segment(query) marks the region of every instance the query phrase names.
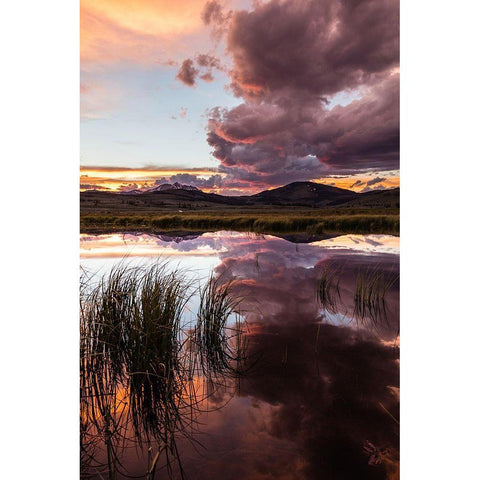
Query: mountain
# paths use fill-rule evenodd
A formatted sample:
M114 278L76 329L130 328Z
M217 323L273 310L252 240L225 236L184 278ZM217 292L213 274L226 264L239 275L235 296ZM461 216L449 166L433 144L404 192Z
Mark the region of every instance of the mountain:
M179 209L186 208L195 209L214 208L219 206L244 207L252 208L256 207L275 206L324 207L399 208L399 188L395 189L358 193L352 191L331 186L312 182L294 182L287 185L258 193L250 196L228 196L205 192L195 187L178 183L160 185L145 191L134 190L120 193L95 191L86 191L81 193L82 209L97 211L97 207L104 209L115 208L120 204L122 209Z
M119 194L126 195L131 195L135 194L136 195L141 194L144 192L141 190L136 189L132 189L130 190L124 190L120 192L119 193Z
M166 183L162 184L150 189L146 190L146 192L160 192L174 190L196 191L200 191L197 187L176 182L172 184Z
M285 186L261 192L250 197L261 203L266 203L274 205L295 205L318 206L341 203L354 199L358 194L349 190L322 184L311 182L294 182Z
M191 201L200 200L232 205L278 205L301 206L319 206L334 205L355 199L358 194L351 191L327 185L310 182L294 182L285 186L269 190L263 191L257 194L249 196L227 196L210 193L206 193L193 186L184 185L177 182L173 184L166 183L144 191L143 195L153 194L168 194L168 198L176 198L183 201ZM132 191L132 193L137 194L138 190ZM123 192L125 195L129 192Z

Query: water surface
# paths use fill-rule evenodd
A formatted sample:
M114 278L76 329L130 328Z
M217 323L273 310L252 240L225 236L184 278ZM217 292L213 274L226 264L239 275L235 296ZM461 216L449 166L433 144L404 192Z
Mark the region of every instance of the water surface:
M184 478L199 479L319 479L398 478L399 408L399 303L398 298L399 238L386 235L347 235L306 243L296 243L272 236L232 232L216 232L183 237L179 236L136 234L81 235L81 266L93 274L91 281L126 259L131 263L143 265L166 260L170 269L181 268L194 285L202 286L212 273L223 282L233 281L234 289L240 300L241 324L247 343L245 372L239 376L225 376L221 382L210 382L199 374L193 380L202 392L189 431L177 434L178 462L166 469L166 459L160 456L154 478ZM125 426L126 440L117 453L120 466L111 478L147 477L147 471L153 455L146 445L139 445L130 427ZM104 448L97 444L94 459L82 466L82 476L92 478L108 478ZM359 285L384 285L381 304L369 309L358 300ZM192 294L183 321L187 327L194 322L199 303L198 294ZM322 278L332 278L330 297L318 293Z

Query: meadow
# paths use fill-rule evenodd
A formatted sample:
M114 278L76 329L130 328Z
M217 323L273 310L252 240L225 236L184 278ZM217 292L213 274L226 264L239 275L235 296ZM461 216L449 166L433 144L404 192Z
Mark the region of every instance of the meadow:
M81 214L80 222L81 232L96 233L123 231L127 229L139 230L147 232L163 231L181 231L198 232L212 230L224 230L251 231L259 233L308 233L312 234L333 233L377 233L398 235L400 222L398 209L296 209L260 209L256 211L237 211L231 209L227 210L196 211L119 213L114 211L108 212L86 212Z

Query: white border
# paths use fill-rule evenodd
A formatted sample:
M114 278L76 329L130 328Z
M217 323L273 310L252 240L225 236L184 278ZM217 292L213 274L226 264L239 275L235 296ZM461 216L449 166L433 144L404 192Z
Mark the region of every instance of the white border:
M465 479L478 477L477 465L479 420L478 391L478 348L480 319L475 301L480 296L478 283L479 257L475 228L479 218L477 184L479 180L479 159L477 141L479 124L476 118L479 109L478 84L479 6L474 2L450 2L401 0L401 339L401 479Z
M403 479L474 478L476 473L479 420L478 392L479 290L479 257L477 246L479 159L477 142L479 123L478 26L479 8L475 2L401 1L401 157L402 220L401 280L402 390L401 470ZM3 6L0 21L2 72L1 104L2 120L2 222L1 249L6 266L2 271L2 329L0 353L3 369L1 403L4 425L2 475L6 478L40 478L61 479L78 477L78 179L79 153L78 90L79 22L77 2L11 2Z
M79 5L74 1L57 0L42 2L34 1L10 2L3 4L0 19L0 41L2 68L0 98L2 129L0 147L2 155L2 185L0 189L2 210L1 251L3 255L2 270L2 328L0 352L2 369L0 398L2 417L2 478L25 478L78 479L79 463L78 430L78 236L79 204L78 200L79 132Z

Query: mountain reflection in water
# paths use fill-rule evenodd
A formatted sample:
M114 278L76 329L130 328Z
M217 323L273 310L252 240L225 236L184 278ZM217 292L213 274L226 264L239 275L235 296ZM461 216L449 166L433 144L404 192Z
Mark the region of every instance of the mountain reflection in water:
M81 236L82 265L89 271L106 270L127 254L136 262L147 264L161 257L187 269L186 275L198 284L206 281L210 272L223 284L230 282L233 294L240 300L241 328L247 339L243 373L208 379L197 370L192 381L203 393L189 403L187 430L176 434L175 446L185 477L195 479L307 479L398 478L399 442L399 302L398 287L399 257L398 238L384 235L349 235L308 243L297 244L276 237L232 232L215 232L180 241L140 234ZM140 447L132 435L116 453L125 474L146 478L155 453L147 444ZM153 478L181 478L178 466L173 465L169 473L165 468L165 457L160 456ZM190 321L195 318L199 299L194 296L190 299ZM102 478L92 470L83 469L84 477Z

